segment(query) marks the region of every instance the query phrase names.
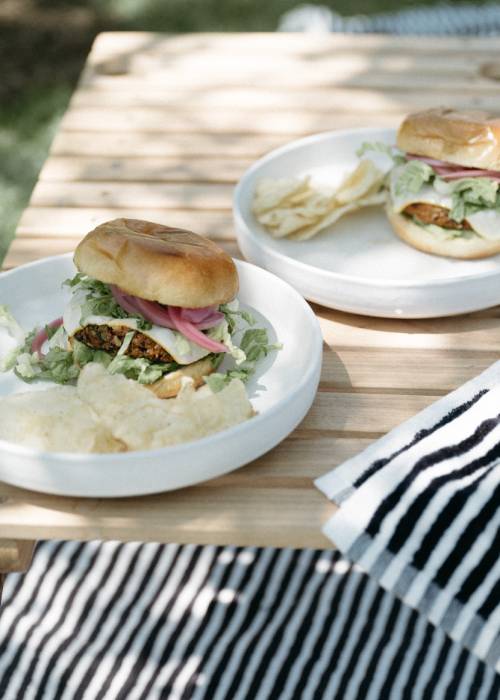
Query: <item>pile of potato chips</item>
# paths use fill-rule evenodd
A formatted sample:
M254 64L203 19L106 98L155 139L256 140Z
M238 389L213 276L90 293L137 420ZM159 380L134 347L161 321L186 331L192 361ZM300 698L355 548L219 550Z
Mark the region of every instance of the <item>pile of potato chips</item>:
M255 414L241 381L234 379L218 393L213 393L207 385L196 391L191 380L185 377L179 395L173 399L160 399L146 387L121 375L110 375L99 363L90 363L82 369L76 387L66 386L26 392L6 397L0 401L0 439L52 452L106 453L159 448L201 438L242 422Z
M309 239L338 220L342 215L365 206L381 204L385 201L384 179L386 174L378 169L370 159L360 160L358 167L346 177L337 190L330 192L324 192L312 186L310 177L278 179L265 178L258 181L255 189L252 209L256 218L269 232L275 238L287 238L300 241Z

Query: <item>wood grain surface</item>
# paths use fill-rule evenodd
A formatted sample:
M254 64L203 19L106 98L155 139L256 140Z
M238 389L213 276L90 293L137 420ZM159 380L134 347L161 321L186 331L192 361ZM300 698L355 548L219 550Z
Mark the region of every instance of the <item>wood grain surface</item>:
M416 39L378 36L255 34L203 34L170 37L144 33L111 33L98 36L54 142L4 265L7 269L42 257L70 251L87 231L103 221L120 216L132 216L193 229L220 242L232 255L240 255L235 242L231 211L232 189L253 160L291 139L320 131L360 126L395 126L407 111L440 105L500 111L500 96L495 57L500 47L499 38ZM27 492L0 483L0 539L89 538L312 547L330 547L320 528L334 508L313 486L312 480L362 450L369 443L495 362L500 346L500 308L456 318L427 320L372 319L314 306L326 340L320 390L309 415L289 438L265 457L225 477L178 492L143 498L106 500L62 498Z

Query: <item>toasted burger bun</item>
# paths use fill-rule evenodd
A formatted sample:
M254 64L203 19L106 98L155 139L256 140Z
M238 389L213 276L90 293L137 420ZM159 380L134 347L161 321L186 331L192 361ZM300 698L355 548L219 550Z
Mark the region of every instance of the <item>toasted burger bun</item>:
M102 224L85 236L76 249L74 259L76 267L82 272L105 283L117 285L127 293L164 304L192 308L198 308L225 303L234 298L238 290L238 276L234 262L228 254L211 241L192 232L140 220L119 218Z
M212 373L214 369L210 358L204 358L196 362L185 366L178 370L166 375L159 380L152 384L144 385L156 394L160 399L173 398L180 392L183 377L189 377L193 379L195 388L200 387L204 382L203 377Z
M483 169L500 170L500 115L495 115L481 110L460 111L444 108L437 108L408 115L400 126L397 138L397 146L407 153L424 156L464 166Z
M447 238L445 228L442 237L434 234L413 222L409 217L396 213L388 204L386 211L391 226L397 235L408 244L424 252L440 256L464 259L472 259L488 257L500 253L500 241L490 241L476 236L469 238Z

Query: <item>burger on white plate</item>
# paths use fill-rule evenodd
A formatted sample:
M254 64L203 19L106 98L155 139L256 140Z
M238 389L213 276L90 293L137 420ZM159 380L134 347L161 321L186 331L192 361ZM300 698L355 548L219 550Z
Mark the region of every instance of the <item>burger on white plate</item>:
M207 381L215 390L233 378L247 379L253 372L255 361L275 347L268 344L267 334L264 329L249 328L243 332L242 323L250 326L255 323L250 314L239 309L235 298L238 291L238 273L232 258L213 242L189 231L135 219L117 219L98 226L82 240L75 251L74 261L79 273L65 283L71 291L71 298L61 317L30 333L11 362L17 375L24 380L48 379L61 383L73 382L82 367L89 362L100 362L113 374L119 373L148 386L161 398L174 397L181 389L183 377L190 377L196 387ZM210 377L227 354L234 358L234 368L225 375L219 374ZM232 336L238 330L238 346Z
M444 108L438 108L411 114L405 118L398 131L396 143L398 151L390 151L395 163L389 174L387 214L395 233L405 242L422 251L442 256L467 259L488 257L500 252L500 117L481 111L460 111Z

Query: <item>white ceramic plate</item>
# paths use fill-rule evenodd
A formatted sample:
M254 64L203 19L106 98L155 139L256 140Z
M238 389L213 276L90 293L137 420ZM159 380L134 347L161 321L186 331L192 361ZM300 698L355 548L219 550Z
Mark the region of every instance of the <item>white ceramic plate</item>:
M300 295L286 283L265 271L247 263L236 261L240 280L239 302L254 313L260 327L267 327L270 340L283 342L283 350L271 353L258 367L258 371L249 385L249 396L258 415L248 421L206 438L176 446L147 451L105 455L60 453L48 453L0 441L0 479L14 485L43 492L63 495L97 497L117 497L147 494L176 489L216 477L233 470L257 458L278 444L300 423L310 407L316 392L321 369L322 337L318 322L310 308ZM29 329L60 316L67 299L67 293L61 289L61 283L76 273L70 256L66 255L42 260L0 275L0 303L7 304L24 329ZM0 397L15 392L55 385L45 382L29 386L10 373L0 374Z
M247 259L271 271L294 286L305 298L329 307L356 313L387 317L418 318L454 315L481 309L500 303L500 256L474 261L459 261L425 254L403 243L393 232L385 217L382 207L371 207L348 215L310 241L274 240L255 219L250 211L255 182L262 177L277 178L310 174L315 181L336 184L357 164L356 150L365 141L381 141L388 144L395 143L395 131L391 129L356 129L324 133L296 141L274 151L254 164L245 174L236 188L234 199L234 215L239 246Z

